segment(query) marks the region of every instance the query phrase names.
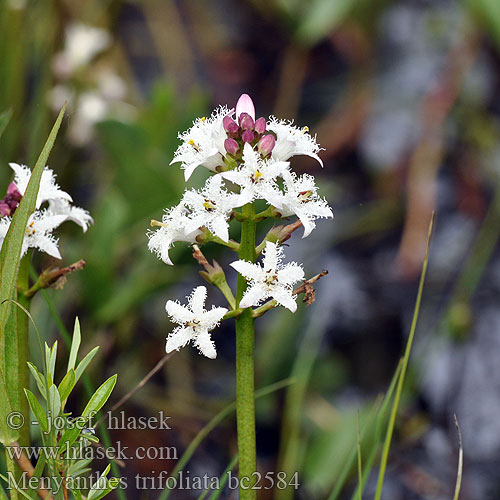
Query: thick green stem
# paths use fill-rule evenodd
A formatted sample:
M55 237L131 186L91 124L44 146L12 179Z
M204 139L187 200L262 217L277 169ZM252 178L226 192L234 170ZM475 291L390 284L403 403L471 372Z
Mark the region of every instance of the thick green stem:
M237 427L240 487L239 500L256 500L256 490L250 489L255 481L256 459L255 416L254 393L254 319L252 315L252 311L249 307L243 311L240 316L236 318L236 385ZM247 216L242 223L239 258L246 261L255 262L256 258L255 245L256 223L254 219L255 211L252 204L246 204L242 210L242 215ZM241 299L247 287L245 279L239 274L237 288L237 305Z

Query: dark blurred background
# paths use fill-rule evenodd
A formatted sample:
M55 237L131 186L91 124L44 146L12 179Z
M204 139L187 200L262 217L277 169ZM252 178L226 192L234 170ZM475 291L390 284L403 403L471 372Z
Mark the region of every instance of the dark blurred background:
M301 487L294 498L328 498L340 480L342 468L356 445L357 411L363 419L387 389L404 348L411 321L431 213L436 212L427 283L384 490L384 500L452 498L458 459L458 438L452 416L456 414L462 430L465 461L461 499L495 499L500 495L500 295L500 261L497 243L500 232L500 147L499 96L500 3L496 0L353 0L145 1L2 0L0 14L0 112L11 107L14 115L0 143L0 184L6 189L11 177L8 161L33 165L60 107L68 100L69 109L50 161L61 186L94 215L95 225L85 234L67 224L59 234L64 265L84 257L86 269L70 277L63 291L50 290L47 295L69 330L79 314L86 351L98 343L102 347L90 375L97 383L116 371L120 376L111 403L127 393L163 357L165 338L171 328L164 310L166 299L182 298L202 282L187 245L177 244L173 254L174 267L168 267L147 251L148 222L177 202L186 185L178 165L169 166L181 132L221 103L232 107L242 92L252 95L259 116L273 114L308 126L323 147L324 170L308 157L295 157L293 169L314 174L335 212L335 221L319 221L317 230L303 241L297 233L290 241L286 257L303 263L309 277L326 268L330 274L318 283L316 303L293 314L276 310L258 322L256 386L260 388L293 375L298 382L258 401L258 459L262 471L299 471ZM170 414L172 431L111 431L111 438L126 445L176 446L180 455L197 432L234 398L234 326L228 321L213 334L219 351L216 362L202 357L191 347L178 352L122 409L130 416ZM236 450L234 416L228 417L207 437L188 465L192 475L221 475ZM154 476L175 466L172 461L130 460L121 473L130 479L127 498L155 498L158 492L135 489L133 476ZM61 335L57 316L39 296L32 311L39 328L50 342ZM356 471L352 467L342 489L341 499L352 496ZM208 245L205 253L227 265L234 257ZM179 491L172 498L198 498L200 491ZM76 413L85 404L84 392L70 403ZM373 497L376 474L369 476L365 497ZM35 263L39 272L52 262L40 254ZM217 290L211 292L208 303L223 304ZM188 186L199 186L201 172L196 172ZM294 492L282 492L275 498L292 499Z

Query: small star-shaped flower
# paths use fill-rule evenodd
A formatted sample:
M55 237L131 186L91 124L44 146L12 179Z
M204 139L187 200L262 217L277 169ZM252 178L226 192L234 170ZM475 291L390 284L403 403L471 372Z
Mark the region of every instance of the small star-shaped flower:
M281 264L284 254L282 248L271 242L267 242L263 254L262 265L240 260L229 264L250 282L249 287L244 294L239 304L240 307L244 308L258 305L265 300L272 297L279 304L293 312L298 308L293 293L293 285L298 282L304 279L304 272L300 265L294 262L289 263L285 265Z
M169 255L169 251L174 242L181 241L192 243L196 242L196 238L201 232L198 228L190 232L186 232L186 225L191 221L187 216L187 208L181 203L168 211L163 215L161 223L155 223L155 225L161 226L157 229L148 231L148 236L149 240L148 247L153 252L162 260L167 264L173 265Z
M276 207L283 217L287 217L294 214L299 218L304 227L304 231L303 238L308 236L315 227L315 220L319 218L333 218L333 213L326 200L317 195L317 187L314 181L314 177L308 174L304 174L298 178L293 172L287 171L283 173L284 185L284 193L276 189L268 194L269 202Z
M216 353L215 346L209 333L212 330L219 324L221 320L228 310L221 307L214 307L210 310L205 310L205 302L207 294L207 290L205 286L198 286L188 298L188 305L185 306L176 301L167 300L166 307L166 311L173 321L179 325L170 334L167 339L166 348L167 353L178 350L186 345L191 340L202 354L209 358L216 359Z
M279 120L274 117L270 117L267 127L268 131L276 133L276 143L272 151L272 158L277 160L286 161L291 157L297 155L306 155L316 159L323 167L323 163L318 154L321 149L317 143L316 138L310 135L307 127L300 128L293 125L291 121Z
M56 177L53 171L46 166L41 177L39 189L37 197L36 206L37 210L45 201L52 200L65 200L68 202L72 202L72 197L66 192L60 189L59 185L56 182ZM26 189L32 172L28 166L11 163L9 165L14 172L15 177L14 182L21 195L24 195Z
M26 229L21 252L21 257L25 255L29 248L35 248L52 256L52 257L60 259L61 257L57 244L58 240L52 235L52 231L56 229L59 225L67 219L67 215L55 215L46 210L36 211L30 216ZM11 217L0 218L0 247L8 231L11 221Z
M283 171L287 170L289 166L288 162L269 160L263 160L258 152L248 143L246 143L243 152L243 165L237 169L223 172L219 175L241 187L240 194L245 200L264 199L267 201L267 194L274 186L275 179L281 175Z
M50 168L46 167L42 173L36 204L36 209L29 219L22 247L22 256L26 253L29 248L36 248L60 260L61 256L57 244L58 240L51 234L64 221L71 220L81 226L85 232L93 221L88 212L81 208L71 205L72 197L60 188L56 182L56 176ZM12 216L17 208L17 204L21 199L25 192L31 176L31 169L26 166L10 162L9 166L13 169L15 178L9 187L7 195L3 201L8 201L8 212L4 206L0 207L4 209L0 213L8 216L0 217L0 245L2 244L12 220ZM41 205L48 202L47 208L40 209ZM15 194L15 200L11 199Z
M190 129L178 136L183 141L176 151L173 159L171 163L181 162L181 166L184 170L185 178L186 182L197 167L201 165L213 171L215 170L217 166L223 165L223 157L226 153L224 146L224 142L227 136L223 126L223 121L224 117L233 113L233 110L228 110L225 106L221 106L213 112L209 118L200 118L195 121Z
M225 242L229 240L229 221L232 210L250 201L245 199L240 195L229 192L222 187L223 178L218 175L209 178L201 191L193 190L186 191L183 197L183 202L190 211L189 220L186 225L186 231L190 232L205 226L214 234Z

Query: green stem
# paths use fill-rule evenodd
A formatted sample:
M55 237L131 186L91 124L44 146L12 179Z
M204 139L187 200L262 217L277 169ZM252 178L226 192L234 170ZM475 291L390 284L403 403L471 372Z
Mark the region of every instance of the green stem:
M240 500L256 500L256 490L249 489L252 485L251 481L255 481L256 458L255 416L254 393L254 321L251 308L246 308L235 321L236 325L236 387L237 427L240 487L239 496ZM254 219L255 211L252 204L246 204L242 210L242 215L246 217L241 226L241 240L239 252L239 259L254 262L256 258L255 246L256 224ZM245 279L239 274L237 286L237 305L241 299L247 287Z

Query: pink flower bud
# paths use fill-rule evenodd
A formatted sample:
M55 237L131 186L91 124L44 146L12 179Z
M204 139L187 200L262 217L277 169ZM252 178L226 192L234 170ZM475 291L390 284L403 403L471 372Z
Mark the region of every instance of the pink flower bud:
M229 154L234 155L239 151L239 146L236 140L232 138L227 138L224 142L224 146L226 150Z
M237 136L239 128L236 122L228 115L223 118L223 126L226 132L231 136Z
M260 139L258 143L258 149L260 153L264 156L266 156L270 154L274 148L276 141L275 137L271 134L267 134Z
M253 131L249 130L244 130L244 132L242 134L242 138L243 142L250 143L254 141L255 137L255 135Z
M263 134L266 130L266 121L264 117L259 117L255 122L254 129L257 134Z
M238 120L242 113L247 113L255 121L255 108L252 100L248 94L242 94L239 99L236 105L236 117Z
M242 113L239 118L239 123L242 129L245 130L252 130L254 127L255 123L252 117L247 113Z
M11 195L12 198L18 201L20 201L22 197L22 196L18 189L16 184L13 182L11 182L8 187L7 194L7 195Z
M11 210L10 206L2 201L0 201L0 215L3 216L8 216L11 214Z

